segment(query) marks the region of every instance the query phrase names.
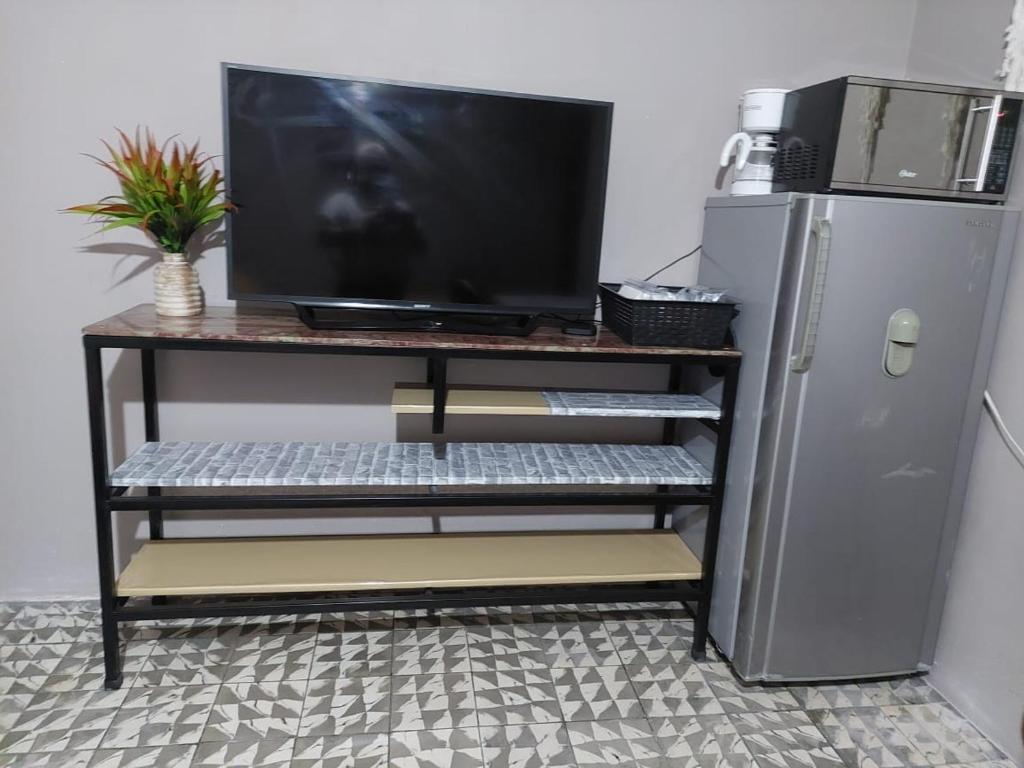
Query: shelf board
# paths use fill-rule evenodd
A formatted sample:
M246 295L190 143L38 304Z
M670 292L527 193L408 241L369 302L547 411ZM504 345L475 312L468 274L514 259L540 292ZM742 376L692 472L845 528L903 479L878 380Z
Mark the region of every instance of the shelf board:
M111 473L111 486L189 487L374 486L587 485L710 485L711 472L681 446L547 443L447 443L443 459L435 458L432 443L276 442L162 442L145 444Z
M146 542L118 578L116 592L118 596L259 594L403 589L526 586L691 580L701 578L701 562L674 531L445 534L305 538L164 540Z
M473 387L449 387L445 408L447 414L473 415L600 416L672 418L720 418L720 408L699 395L659 393L599 392ZM433 412L433 390L423 385L397 384L393 392L392 413L417 413L428 414Z

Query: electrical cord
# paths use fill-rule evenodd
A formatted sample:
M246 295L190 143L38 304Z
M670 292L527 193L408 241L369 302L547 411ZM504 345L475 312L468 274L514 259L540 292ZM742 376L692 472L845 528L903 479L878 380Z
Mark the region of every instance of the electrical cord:
M698 244L695 248L671 261L660 268L643 279L650 280L681 261L695 254L702 248L702 244ZM539 316L557 320L567 323L568 319L563 315L548 313L544 313ZM602 301L598 298L595 303L595 310L601 307ZM578 315L576 319L580 319Z
M670 262L646 277L644 280L649 280L683 260L697 253L701 248L703 244L698 244L695 248Z
M1005 423L990 393L986 390L983 397L985 406L997 429L997 430L1017 462L1024 468L1024 450L1011 433Z
M650 280L676 264L693 255L701 250L702 244L699 244L688 252L666 264L643 279L646 280ZM599 298L595 305L595 309L601 307L601 301Z

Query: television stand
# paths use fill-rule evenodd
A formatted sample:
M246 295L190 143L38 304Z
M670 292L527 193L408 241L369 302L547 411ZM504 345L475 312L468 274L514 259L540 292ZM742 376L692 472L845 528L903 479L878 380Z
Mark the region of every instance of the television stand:
M511 336L529 336L539 325L540 315L527 315L456 314L437 312L413 312L405 313L400 310L358 310L326 308L300 304L294 304L298 317L311 330L384 331L420 331Z
M83 329L104 662L104 687L122 686L120 624L188 618L491 606L677 601L695 607L691 657L704 658L741 356L739 350L633 347L603 328L594 338L572 337L542 326L529 338L455 336L427 333L390 334L309 330L288 310L208 307L203 315L187 319L159 317L152 305L142 305ZM177 352L306 354L332 357L338 377L359 376L357 356L380 355L425 360L424 381L394 387L391 412L430 415L433 442L340 442L352 437L340 423L335 442L198 442L183 440L160 442L158 364L172 371ZM586 514L588 507L642 516L622 531L578 524L571 530L500 531L462 532L396 533L385 524L383 534L238 536L205 539L175 536L164 528L164 517L197 510L216 515L270 511L286 520L293 510L319 510L318 515L341 517L372 508L375 515L479 515L530 506L536 515ZM553 435L560 421L579 417L656 419L661 435L645 444L583 443L570 431L569 442L447 442L446 415L551 418ZM113 465L110 460L103 349L139 350L145 442ZM479 360L585 365L595 383L614 381L616 389L573 390L544 387L487 387L449 381L450 361ZM116 562L114 518L147 512L149 536L127 564ZM724 370L721 384L696 393L684 391L684 370L715 364ZM698 552L672 526L703 507L707 510L705 533ZM653 366L668 376L665 385L653 391L631 387L632 372ZM689 450L694 440L708 449L697 456ZM566 527L551 517L541 529Z

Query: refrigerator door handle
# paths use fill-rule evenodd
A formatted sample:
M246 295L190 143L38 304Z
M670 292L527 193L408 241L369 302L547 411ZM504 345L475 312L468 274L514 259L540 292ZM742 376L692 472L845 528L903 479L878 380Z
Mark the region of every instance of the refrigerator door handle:
M826 217L813 217L811 224L811 230L817 241L809 307L808 305L800 351L791 358L791 371L804 374L809 368L814 354L823 299L831 242L831 222Z

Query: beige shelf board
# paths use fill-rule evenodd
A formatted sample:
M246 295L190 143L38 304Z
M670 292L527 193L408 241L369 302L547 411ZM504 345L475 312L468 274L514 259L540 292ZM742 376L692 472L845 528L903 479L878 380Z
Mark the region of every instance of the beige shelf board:
M520 586L689 580L701 578L701 563L675 531L646 531L444 534L302 538L160 540L145 543L121 574L115 590L118 596L256 594L397 589Z
M446 413L455 415L602 416L675 418L700 418L719 419L721 414L720 407L700 396L657 393L600 392L589 393L550 391L522 388L503 388L479 386L449 387L445 409ZM431 414L433 410L433 390L426 385L401 383L394 386L391 411L396 414ZM580 395L596 397L596 402L589 403L577 401L560 407L551 405L562 396ZM655 407L648 398L656 398L661 401Z
M551 409L539 390L471 388L449 388L445 411L450 414L512 415L551 415ZM392 413L433 413L433 389L415 385L399 385L393 390Z

